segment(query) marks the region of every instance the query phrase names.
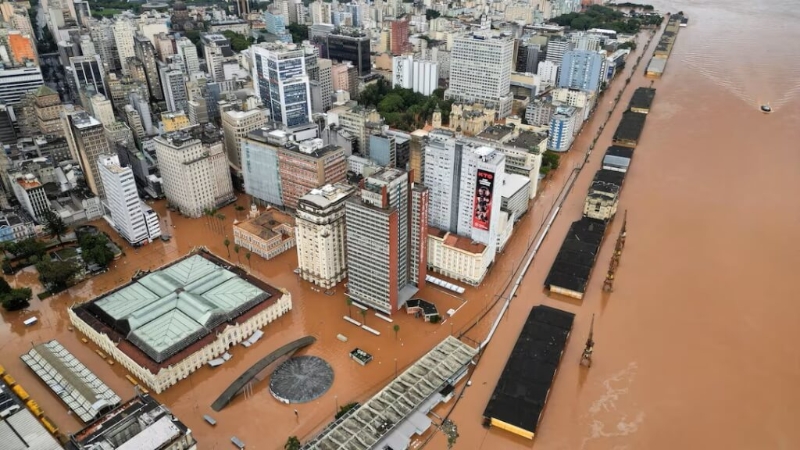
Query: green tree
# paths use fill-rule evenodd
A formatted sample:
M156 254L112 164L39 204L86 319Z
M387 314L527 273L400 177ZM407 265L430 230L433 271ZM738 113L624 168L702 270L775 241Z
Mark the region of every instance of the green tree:
M352 308L353 302L351 298L347 297L346 299L346 303L348 307L349 313L350 318L352 319Z
M8 292L3 294L0 297L0 302L2 302L2 307L8 311L15 311L27 308L30 304L32 293L31 289L26 287L13 289Z
M251 259L251 252L247 252L245 255L246 260L248 261L248 265L251 270L252 270Z
M335 419L338 419L352 409L358 406L358 403L354 402L352 402L347 404L340 407L339 410L335 416Z
M46 253L46 245L34 238L29 238L18 241L18 242L6 245L6 250L17 258L26 259L34 255L40 257Z
M365 325L366 325L366 321L367 311L363 309L360 309L359 311L362 317L363 323Z
M239 213L245 210L245 207L240 205L236 204L234 208L236 212L236 218L238 221L239 217Z
M220 233L224 232L224 222L226 218L226 216L225 215L220 213L221 214L217 214L216 217L218 219L219 223L219 229Z
M108 245L108 238L103 234L83 234L80 238L81 258L87 263L93 263L103 268L107 267L113 260L114 255Z
M239 258L240 246L237 244L235 244L234 247L234 252L236 253L237 257L237 261L240 265L240 256Z
M427 9L425 13L427 21L428 20L436 19L442 15L437 11L432 9Z
M60 216L51 210L47 210L43 215L45 228L46 231L57 238L60 244L63 244L62 240L62 236L68 229L68 227Z
M395 334L395 338L397 339L399 330L400 330L400 326L399 324L395 324L394 323L393 328Z
M231 241L226 237L223 242L224 246L226 247L227 253L228 258L230 259L230 249L229 247L231 243Z
M298 450L301 448L301 444L299 440L296 436L290 436L284 446L284 450Z
M309 36L309 28L307 25L295 23L290 23L288 27L287 27L292 37L292 42L299 44L304 40L308 40Z
M39 277L41 282L52 291L59 291L65 289L70 283L74 281L75 277L80 271L80 266L74 260L60 261L56 261L45 259L35 265L39 273Z
M244 35L236 33L230 30L225 30L222 34L230 41L231 49L235 52L240 52L248 48L253 42L251 39Z

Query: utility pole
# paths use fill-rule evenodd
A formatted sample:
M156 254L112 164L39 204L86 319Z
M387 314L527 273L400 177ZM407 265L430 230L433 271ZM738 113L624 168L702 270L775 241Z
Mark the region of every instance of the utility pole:
M587 339L580 363L581 366L591 367L591 361L593 350L594 343L593 338L593 331L594 315L593 313L590 329L589 335Z

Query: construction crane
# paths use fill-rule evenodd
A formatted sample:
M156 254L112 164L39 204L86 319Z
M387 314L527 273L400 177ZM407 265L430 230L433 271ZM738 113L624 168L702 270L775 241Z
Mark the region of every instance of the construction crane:
M613 285L616 271L619 265L621 255L625 244L627 225L627 209L624 213L623 224L616 242L614 252L612 256L606 278L604 282L603 291L606 292L613 292Z
M586 342L584 350L581 357L580 364L582 366L591 367L591 361L593 350L594 343L593 338L593 331L594 315L593 313L590 329L589 335Z

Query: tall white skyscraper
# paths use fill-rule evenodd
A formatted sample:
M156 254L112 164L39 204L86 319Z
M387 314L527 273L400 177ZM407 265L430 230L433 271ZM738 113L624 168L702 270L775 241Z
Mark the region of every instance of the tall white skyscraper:
M113 33L116 46L120 61L120 66L123 74L128 75L129 71L127 59L135 56L134 43L134 36L137 28L128 20L124 19L118 19L113 26Z
M429 225L445 231L455 232L457 229L460 176L459 171L461 164L461 144L456 149L456 138L453 132L441 129L430 131L424 150L424 174L425 184L429 189Z
M445 94L445 98L461 102L478 102L496 109L499 117L505 117L511 114L511 109L513 98L510 89L510 76L512 71L514 42L511 38L495 36L489 34L469 33L455 38L451 54L450 73L450 84Z
M111 213L111 218L117 231L131 244L137 244L154 239L161 235L157 215L154 222L148 219L150 215L155 214L152 210L148 208L148 217L143 210L138 195L133 172L130 167L122 167L117 155L101 155L98 160L98 170L105 188L107 206Z
M393 57L393 86L399 86L406 89L411 89L416 92L426 95L431 95L438 87L439 72L438 69L438 63L432 61L420 60L415 60L412 55L405 55Z
M309 78L306 71L304 50L293 44L270 43L251 47L253 57L252 74L256 95L270 112L273 121L282 123L289 127L305 124L311 122L311 96Z
M185 37L181 37L175 41L177 53L179 55L184 67L187 76L200 71L200 65L196 46L192 41Z

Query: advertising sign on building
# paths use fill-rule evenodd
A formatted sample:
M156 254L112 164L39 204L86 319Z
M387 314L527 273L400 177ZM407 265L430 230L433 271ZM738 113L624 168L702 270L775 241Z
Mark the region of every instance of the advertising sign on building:
M482 230L489 230L490 226L490 220L494 180L495 174L481 169L477 170L476 191L474 201L474 206L472 227Z

